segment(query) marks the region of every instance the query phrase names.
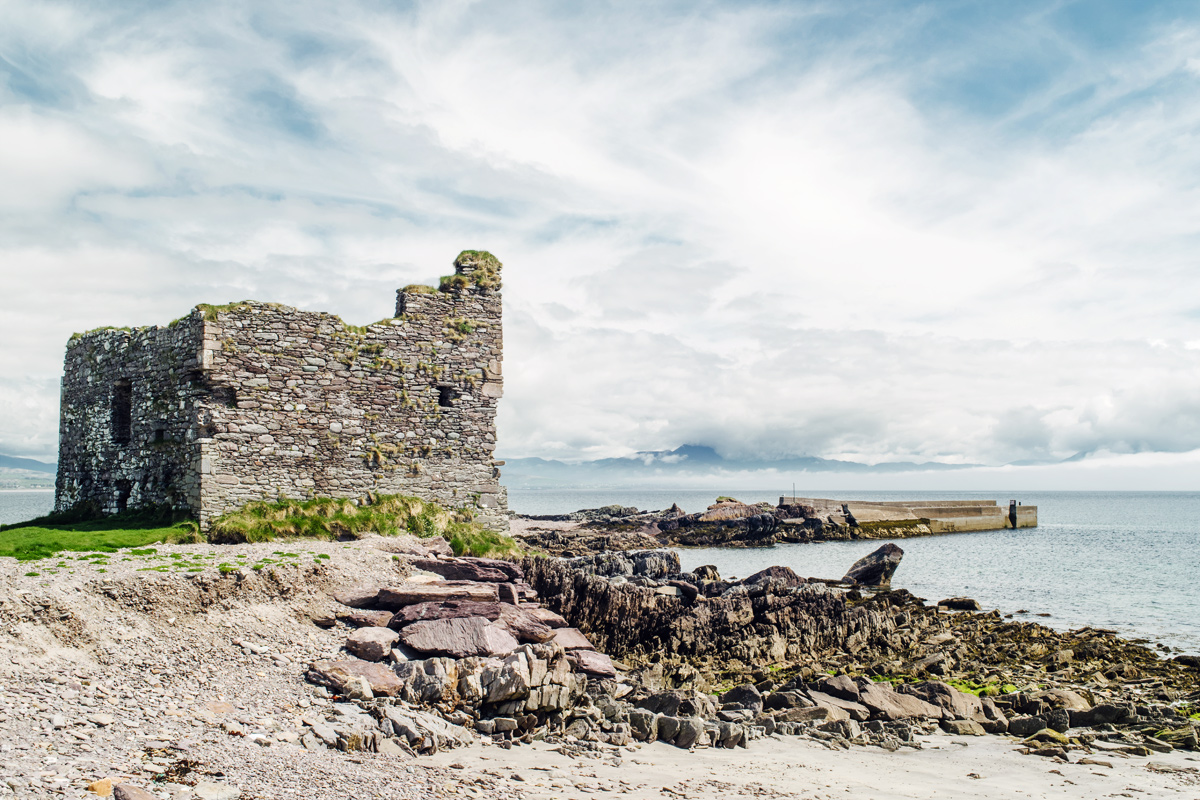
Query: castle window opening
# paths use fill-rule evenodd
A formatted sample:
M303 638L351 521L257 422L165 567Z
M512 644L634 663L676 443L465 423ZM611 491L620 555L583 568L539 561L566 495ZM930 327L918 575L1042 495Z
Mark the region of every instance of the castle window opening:
M452 387L446 386L442 386L437 388L439 389L439 394L438 405L441 407L453 407L454 401L458 396Z
M114 385L112 398L111 417L111 438L114 443L125 444L130 441L132 426L132 385L129 379L120 379Z
M154 443L161 443L165 442L166 438L166 434L165 429L161 428L156 428L154 435Z

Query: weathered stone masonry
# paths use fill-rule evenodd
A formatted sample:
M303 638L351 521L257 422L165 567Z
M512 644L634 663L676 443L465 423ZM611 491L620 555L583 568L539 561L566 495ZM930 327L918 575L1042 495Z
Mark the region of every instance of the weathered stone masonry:
M200 307L168 327L94 331L74 337L68 345L63 381L56 510L91 502L104 513L162 504L191 511L206 529L215 517L253 500L321 496L362 497L366 492L414 494L451 508L472 507L485 524L506 528L506 496L494 458L496 406L502 393L502 327L498 281L474 281L475 262L460 255L454 281L444 281L443 290L400 290L395 317L361 328L345 325L337 316L256 302Z

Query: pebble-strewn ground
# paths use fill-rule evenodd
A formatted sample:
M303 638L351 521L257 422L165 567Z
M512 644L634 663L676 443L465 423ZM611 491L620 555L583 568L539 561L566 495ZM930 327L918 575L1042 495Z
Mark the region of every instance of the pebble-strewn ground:
M120 553L97 559L58 558L47 562L0 563L0 797L88 797L87 786L105 778L136 783L164 798L324 798L425 797L435 793L520 797L513 782L436 768L406 757L305 749L299 743L307 718L334 716L334 703L302 678L310 661L338 654L346 630L323 630L310 623L308 615L333 607L325 588L397 577L397 561L372 545L395 546L396 542L375 540L347 545L335 543L155 547L155 553Z

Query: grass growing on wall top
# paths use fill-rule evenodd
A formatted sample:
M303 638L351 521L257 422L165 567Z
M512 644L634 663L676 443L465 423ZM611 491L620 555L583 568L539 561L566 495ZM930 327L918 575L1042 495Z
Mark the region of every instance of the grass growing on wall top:
M180 519L180 514L165 508L125 513L98 518L86 512L53 514L22 523L0 526L0 557L13 557L21 561L49 558L60 552L112 552L122 548L137 547L155 543L177 543L202 541L195 522Z
M339 539L360 537L372 533L389 536L407 533L423 538L444 535L457 555L498 556L519 554L519 547L510 537L487 529L472 520L466 511L452 513L433 503L406 495L373 495L359 501L343 498L319 498L307 500L284 499L253 502L214 521L208 535L213 542L259 542L287 538Z

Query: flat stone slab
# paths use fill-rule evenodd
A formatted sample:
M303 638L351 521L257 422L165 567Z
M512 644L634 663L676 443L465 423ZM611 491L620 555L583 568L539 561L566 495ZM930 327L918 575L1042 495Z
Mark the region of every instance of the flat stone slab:
M334 592L333 598L343 605L353 608L372 608L376 602L379 590L374 587L342 588Z
M924 717L940 719L944 716L942 709L911 695L899 693L891 689L890 685L877 683L862 689L860 693L860 702L878 716L888 720L894 720Z
M819 706L831 709L837 709L845 713L848 718L858 721L867 721L871 715L871 710L865 705L816 690L809 690L807 693L811 700Z
M407 646L423 654L463 658L473 656L497 656L512 652L518 645L516 638L503 628L482 617L464 617L459 618L419 621L405 627L400 633L400 640Z
M595 649L591 642L576 628L567 627L554 630L554 641L568 651L580 649L587 650L593 650Z
M503 583L523 580L524 576L522 568L514 563L497 559L463 557L461 558L426 559L415 560L413 564L416 568L437 574L448 580L461 580L485 582Z
M551 640L554 635L553 629L528 613L529 609L499 602L448 601L441 603L420 603L408 606L400 610L391 619L390 626L397 631L418 621L472 617L483 617L504 628L521 642L542 643Z
M394 696L401 691L404 685L395 672L382 664L353 659L335 661L325 660L313 662L308 671L306 677L310 682L328 687L340 693L344 691L347 683L351 678L360 677L365 678L376 696Z
M356 628L371 627L387 627L392 617L392 612L381 610L355 610L337 614L337 619Z
M616 671L609 656L594 650L578 649L569 652L567 657L578 670L591 675L604 678L611 678L616 676Z
M527 615L553 629L568 627L568 623L563 617L556 613L545 608L534 606L523 606L522 609Z
M478 602L497 601L499 596L495 583L443 581L438 583L406 583L396 586L379 589L376 602L379 607L394 611L416 603L472 600Z

